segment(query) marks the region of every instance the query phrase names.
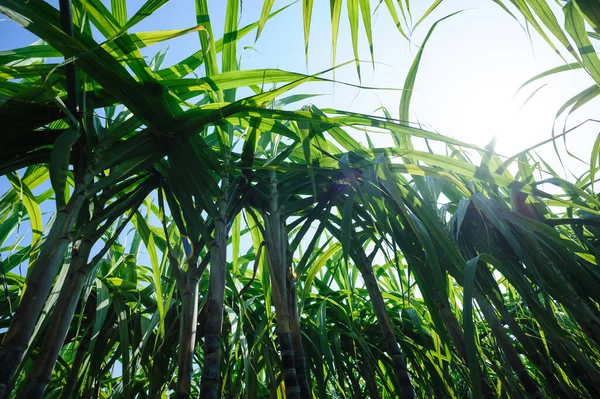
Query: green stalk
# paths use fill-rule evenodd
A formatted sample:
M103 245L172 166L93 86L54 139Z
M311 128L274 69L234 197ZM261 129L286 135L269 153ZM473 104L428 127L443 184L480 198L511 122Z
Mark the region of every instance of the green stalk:
M179 268L179 262L170 244L169 232L167 227L162 190L159 190L158 195L159 206L162 216L162 224L166 242L167 250L167 255L182 298L180 322L178 362L178 371L176 391L176 398L189 398L191 394L191 386L193 367L193 357L195 349L198 318L198 300L199 278L202 273L199 269L198 264L198 257L195 252L188 255L188 269L185 274L186 278L185 281L182 273Z
M208 313L206 321L205 336L204 363L200 391L200 398L207 399L217 399L219 390L221 354L221 337L224 306L224 302L226 263L227 234L228 230L226 213L227 205L226 199L222 198L217 201L220 215L214 222L215 226L214 239L210 246L211 262L209 288L207 304ZM223 193L227 192L227 183L224 179Z
M31 399L42 398L63 345L88 275L87 260L94 242L84 239L75 244L69 269L64 286L61 290L57 303L52 313L52 321L46 333L38 356L34 365L27 375L26 379L17 393L17 399Z
M80 188L67 207L58 211L52 227L43 245L40 255L31 268L27 278L27 287L20 304L16 311L12 322L6 334L0 350L0 363L4 366L0 367L0 398L8 397L14 374L18 367L33 335L36 323L51 290L52 285L61 265L69 243L68 234L72 229L84 202L83 190Z
M288 306L288 297L286 283L286 264L285 260L287 241L287 232L281 218L281 210L279 205L276 175L274 171L270 171L269 208L269 213L264 212L263 216L267 238L267 256L271 282L273 289L272 294L277 322L277 332L280 348L286 395L290 399L300 399L300 390L296 373L296 366L294 358L294 347L292 343L290 324L290 316Z
M306 356L302 341L301 329L298 311L297 291L295 278L289 269L287 276L288 276L287 281L287 304L290 316L290 329L291 339L294 351L294 361L298 383L300 388L300 395L301 399L308 399L312 398L312 394L309 381L309 375L306 366Z
M107 218L102 225L80 238L74 245L71 261L65 282L59 293L59 297L51 315L49 327L45 334L43 342L35 363L27 375L26 380L21 386L17 398L41 398L49 381L67 334L83 289L87 280L97 264L118 238L120 234L129 221L134 212L154 187L153 182L148 182L134 194L123 199L122 204L126 206L128 210L132 210L129 217L121 223L113 233L111 237L88 264L88 259L93 246L101 238L120 215L116 214ZM104 208L105 201L101 200L97 205L96 211L101 213Z
M374 275L371 263L362 249L354 252L354 261L362 276L374 309L386 346L387 351L392 359L394 372L396 378L401 390L400 396L405 399L411 399L415 398L415 393L409 377L407 366L393 330L392 326L383 298L380 288Z
M456 348L459 355L464 364L468 364L464 332L452 310L447 296L436 285L431 282L430 273L428 265L421 260L428 259L422 247L416 244L419 240L416 234L408 226L403 229L396 221L393 227L402 251L412 268L418 284L424 294L428 296L430 301L434 303L441 322L447 331L448 335ZM489 383L485 372L480 372L480 381L471 381L472 384L480 384L484 399L493 398L496 396ZM478 363L475 367L481 367Z
M182 310L180 326L179 348L178 359L178 375L176 391L176 397L181 399L190 397L191 393L191 389L193 357L196 340L196 330L198 315L199 281L199 277L197 273L197 262L194 256L188 263L188 277L185 290L182 294Z

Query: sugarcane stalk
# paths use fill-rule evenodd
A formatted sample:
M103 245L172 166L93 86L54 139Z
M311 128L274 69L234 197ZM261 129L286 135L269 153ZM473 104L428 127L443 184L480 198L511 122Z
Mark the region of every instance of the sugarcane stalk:
M213 241L210 245L211 262L209 288L207 304L207 315L205 333L204 362L200 391L200 397L204 399L217 399L219 390L221 354L221 339L224 304L227 236L228 229L226 209L227 205L225 198L220 198L217 203L220 215L214 222L215 228ZM227 192L227 183L224 179L223 192Z
M290 331L292 344L294 351L294 361L298 383L300 388L300 395L301 399L308 399L312 398L312 394L309 381L308 371L306 367L306 356L302 340L301 329L298 311L298 307L296 281L290 268L287 275L287 303L290 316Z
M401 397L407 399L414 399L415 395L413 387L409 377L406 361L397 341L383 298L380 288L374 275L371 262L361 248L356 251L352 251L354 261L362 276L374 309L385 343L388 354L392 358L394 373L401 390Z
M27 287L0 349L0 399L8 396L14 375L20 363L32 337L38 318L41 313L63 260L70 241L68 235L78 216L84 202L83 194L81 189L70 202L68 206L57 213L54 223L43 245L40 255L31 268L27 278Z
M290 399L300 399L300 390L296 373L296 366L294 356L294 348L291 335L286 276L287 232L281 217L281 212L278 197L276 173L270 170L269 207L269 212L263 212L263 216L267 238L267 256L271 282L273 289L272 294L277 322L277 332L280 349L286 396Z
M198 316L199 280L197 273L197 262L193 257L188 263L188 277L185 290L182 294L182 310L180 326L179 348L178 359L178 376L176 390L176 398L189 398L191 394L191 390L193 358L196 340L196 329Z
M183 274L179 268L179 262L170 244L169 233L167 227L162 190L159 190L158 197L159 206L162 216L162 224L166 242L167 254L171 268L182 298L179 339L178 366L178 372L175 396L177 398L189 398L191 394L191 387L193 367L193 355L195 350L196 336L196 328L198 320L199 277L198 258L197 254L193 252L188 254L186 252L188 267L187 273Z
M57 303L52 313L52 322L47 331L38 356L34 365L27 375L26 379L17 393L17 399L34 399L43 397L46 387L50 380L52 373L65 339L88 275L87 262L93 243L88 239L84 239L74 245L71 262L64 286L61 290Z
M368 360L364 359L363 361L360 361L359 365L362 375L363 380L366 382L366 386L369 394L369 397L373 399L380 399L381 397L378 388L374 370Z

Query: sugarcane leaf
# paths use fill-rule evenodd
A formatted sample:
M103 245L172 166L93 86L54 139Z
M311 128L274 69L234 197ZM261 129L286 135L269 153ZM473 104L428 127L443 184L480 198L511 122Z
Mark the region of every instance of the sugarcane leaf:
M353 52L356 65L357 73L360 81L361 76L360 71L360 64L358 50L358 40L359 18L359 0L347 0L347 11L351 34Z
M396 10L393 0L385 0L386 5L394 23L397 28L403 37L407 39L408 41L408 37L403 28ZM400 2L398 2L402 11L404 11Z
M170 0L147 0L138 10L126 24L122 29L124 31L136 25L140 22L147 17L151 15L159 8L165 4Z
M477 345L475 341L475 328L473 320L473 293L475 277L479 260L479 255L467 262L465 269L464 296L463 309L463 321L465 333L465 342L473 398L483 399L483 394L480 383L480 371L478 363L477 350Z
M11 173L6 175L15 192L16 192L19 197L19 201L22 203L26 210L28 215L32 231L31 232L32 236L31 240L33 245L38 245L40 242L43 229L42 224L42 217L40 208L31 190L16 173Z
M438 20L431 26L416 55L406 77L400 101L399 112L399 120L405 123L411 120L410 113L410 104L413 92L417 74L424 49L429 39L439 23L459 13L461 11L450 14ZM405 148L411 148L412 146L406 136L402 135L394 135L394 141L396 145Z
M565 29L573 39L577 45L584 66L598 85L600 85L600 60L587 34L584 21L581 15L577 10L575 4L572 2L568 2L563 8L565 19Z
M111 8L112 14L116 21L120 26L124 26L127 21L127 9L126 0L111 0Z
M599 160L600 154L600 133L596 139L593 146L590 161L590 179L592 190L593 192L594 190L595 175L598 169Z
M265 0L262 9L260 19L258 23L256 36L255 41L257 41L264 28L266 22L269 17L269 15L273 6L275 0Z
M600 11L598 7L597 3L592 0L574 0L574 3L578 10L596 33L600 34Z
M80 131L71 127L61 134L57 139L54 144L50 158L50 163L49 167L51 184L54 190L57 210L62 210L66 206L65 199L67 193L65 192L66 186L67 175L70 162L71 149L80 136Z
M349 193L347 198L344 203L342 211L341 241L343 252L343 258L344 262L347 262L351 244L352 226L352 219L353 217L352 212L354 205L354 199L355 193L353 189Z
M336 60L337 48L339 28L341 14L342 0L330 0L330 12L331 16L332 36L332 65L334 65Z
M308 63L308 47L309 43L310 29L312 18L313 0L302 0L303 22L304 39L306 63Z

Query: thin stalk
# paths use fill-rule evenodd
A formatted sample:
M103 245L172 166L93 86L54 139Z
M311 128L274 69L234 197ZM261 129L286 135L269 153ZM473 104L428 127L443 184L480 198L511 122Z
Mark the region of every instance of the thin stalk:
M407 366L393 330L392 326L383 298L380 288L374 275L371 263L367 257L363 250L359 250L355 256L355 264L361 273L375 312L386 346L387 351L392 359L394 372L401 390L400 396L405 399L411 399L415 398L415 393L409 377Z
M182 294L182 312L180 326L179 348L178 359L178 375L176 391L176 398L189 398L191 394L191 389L193 357L196 340L196 330L198 314L199 282L199 277L197 274L197 262L193 257L188 263L188 277L185 290Z
M309 374L306 365L306 356L302 341L301 329L298 311L297 291L295 278L293 276L290 269L288 275L287 303L290 316L290 331L292 344L294 351L294 361L298 383L300 388L300 395L301 399L308 399L312 398L312 394L309 381Z
M294 347L292 343L290 324L290 316L288 306L288 297L286 283L286 268L287 232L281 218L281 211L278 199L276 172L270 171L269 213L264 212L263 216L267 238L267 256L271 282L273 289L272 294L277 322L277 332L280 349L286 395L287 399L300 399L300 390L296 373L296 366L294 358Z
M52 314L52 322L47 331L38 356L34 365L28 374L17 394L17 399L34 399L43 397L46 387L50 380L52 373L65 339L88 275L87 260L93 244L90 240L85 239L75 244L68 274L65 283Z
M408 221L403 228L397 220L392 220L393 223L392 228L402 251L407 260L412 267L413 272L422 291L427 291L430 301L434 303L441 320L462 361L467 365L468 363L466 351L465 338L464 332L451 308L448 298L435 284L431 284L430 268L428 264L424 261L427 257L422 246L418 244L420 241L417 235L410 227ZM484 398L489 399L496 397L494 390L490 386L485 370L480 370L480 381L471 381L472 384L480 384ZM393 201L389 201L390 207L400 214L403 210L396 207ZM475 367L481 367L478 363ZM431 313L435 312L432 308Z
M176 398L189 398L191 394L191 387L193 367L193 357L195 349L196 337L198 318L199 279L200 275L198 265L198 257L193 253L188 256L188 268L185 281L183 276L179 268L179 263L170 244L169 233L167 228L162 190L159 190L158 197L158 201L162 216L162 224L166 242L168 258L182 298L179 340L178 367L178 372L176 390Z
M375 376L375 372L367 360L363 360L365 361L360 361L360 368L362 373L362 377L366 383L370 398L377 399L382 398L378 390L377 384Z
M28 346L34 331L36 323L51 290L52 285L64 258L69 242L68 234L72 229L84 202L83 191L81 187L65 209L58 211L53 225L43 245L40 255L31 268L27 278L27 288L4 339L0 352L0 398L8 397L14 374L18 367Z
M221 354L221 339L224 304L226 261L226 252L228 228L226 211L228 202L222 198L217 201L220 215L214 222L215 226L214 239L210 246L211 262L209 288L207 304L208 313L206 321L205 336L204 361L200 391L200 397L204 399L217 399L219 390ZM227 181L223 180L223 193L227 192Z

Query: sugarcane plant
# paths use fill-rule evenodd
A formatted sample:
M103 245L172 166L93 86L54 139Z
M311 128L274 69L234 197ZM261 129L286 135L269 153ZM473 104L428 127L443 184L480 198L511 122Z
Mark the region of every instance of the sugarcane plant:
M410 102L422 55L440 20L432 24L417 52L401 93L398 120L385 108L381 116L321 108L305 103L312 95L292 92L308 82L331 82L330 73L340 66L312 75L274 69L242 70L238 39L255 31L257 41L266 23L292 5L273 11L273 1L265 0L259 20L240 27L241 1L227 0L223 38L216 39L207 0L196 1L197 26L174 30L139 32L136 27L165 2L148 0L133 14L125 1L60 1L60 11L42 0L0 0L0 11L41 39L33 45L0 53L0 115L4 127L0 142L0 173L9 184L0 198L0 336L0 397L209 397L524 397L597 397L600 377L600 275L598 271L600 203L595 192L600 139L592 149L590 169L577 179L563 179L534 151L552 139L503 159L490 147L482 148L410 125ZM575 111L598 95L600 61L591 44L599 35L596 9L586 1L573 0L563 5L564 31L553 8L543 1L502 5L504 10L523 17L556 51L575 60L534 77L523 87L555 73L578 68L588 72L595 84L571 99L558 112ZM167 68L163 51L146 61L145 48L186 34L197 34L201 49ZM361 18L373 58L371 1L348 1L346 5L355 64L360 77L358 26ZM407 2L384 1L381 5L403 37L427 23L437 1L413 24ZM343 0L330 1L334 61ZM313 2L301 3L307 57ZM378 148L372 133L390 135L393 146Z

